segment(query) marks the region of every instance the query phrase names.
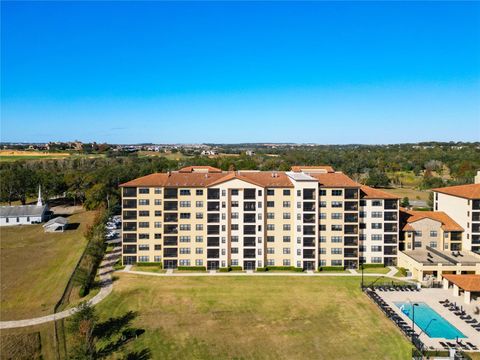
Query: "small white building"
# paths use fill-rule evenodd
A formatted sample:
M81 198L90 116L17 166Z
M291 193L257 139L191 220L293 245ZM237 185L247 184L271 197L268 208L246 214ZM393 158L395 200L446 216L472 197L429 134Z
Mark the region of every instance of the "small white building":
M50 220L46 223L43 225L45 232L64 232L66 228L68 225L68 221L66 218L62 217L57 217Z
M41 198L41 193L39 187L39 197L36 205L3 206L0 206L0 226L28 225L33 224L38 224L44 222L47 218L48 210L48 206L43 204Z

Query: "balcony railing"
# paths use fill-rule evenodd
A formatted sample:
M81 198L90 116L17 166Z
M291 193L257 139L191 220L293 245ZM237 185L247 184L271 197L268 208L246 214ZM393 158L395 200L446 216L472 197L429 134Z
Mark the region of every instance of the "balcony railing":
M174 222L178 222L178 214L176 213L165 213L164 220L165 223Z
M207 240L207 246L210 247L218 247L220 244L220 238L218 237L208 237Z
M215 199L219 199L220 197L220 190L218 189L208 189L207 194L207 198L208 200Z
M344 202L344 210L347 211L358 211L358 202L357 202L348 201Z
M178 203L175 201L165 201L164 204L164 211L177 211L178 209Z
M397 219L397 213L395 212L384 212L384 221L396 221Z
M398 208L397 204L397 200L388 200L388 199L384 201L384 209L387 210L393 210Z
M164 239L164 246L177 246L178 244L178 237L176 236L165 236Z
M136 231L137 229L137 223L135 222L123 222L123 230L126 231Z
M255 249L244 249L244 258L254 258L256 257L255 253Z
M178 189L174 188L166 188L164 191L164 199L177 199Z
M345 189L345 199L358 199L358 189Z
M255 237L244 237L244 246L247 247L255 247L256 243L255 245Z
M254 202L244 202L244 211L255 211L256 209L256 203Z
M124 245L123 248L123 253L126 254L136 254L137 250L137 246L135 245Z

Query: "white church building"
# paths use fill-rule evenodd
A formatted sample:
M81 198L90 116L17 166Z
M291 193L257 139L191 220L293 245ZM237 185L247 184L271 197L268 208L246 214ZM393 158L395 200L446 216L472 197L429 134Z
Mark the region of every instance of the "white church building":
M0 226L28 225L33 224L38 224L43 222L47 219L48 211L48 206L43 204L41 197L41 190L39 186L38 200L36 205L3 206L0 206Z

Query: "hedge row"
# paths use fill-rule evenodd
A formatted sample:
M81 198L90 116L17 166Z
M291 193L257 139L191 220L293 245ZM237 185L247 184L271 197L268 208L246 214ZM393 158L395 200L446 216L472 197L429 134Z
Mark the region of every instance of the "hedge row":
M178 265L177 270L182 270L199 271L206 271L206 267L204 266L179 266Z
M161 270L162 266L162 263L160 262L137 262L136 264L137 266L150 267L159 267Z
M323 266L318 268L319 271L343 271L346 269L342 266Z
M370 268L383 268L386 266L383 264L377 264L369 263L367 264L363 264L363 268L365 269Z

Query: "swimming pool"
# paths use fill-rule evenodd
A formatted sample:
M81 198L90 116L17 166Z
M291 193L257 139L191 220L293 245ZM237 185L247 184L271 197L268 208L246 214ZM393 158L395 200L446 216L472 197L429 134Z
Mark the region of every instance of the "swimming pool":
M425 303L421 302L417 302L418 306L415 306L415 324L425 333L432 338L442 338L449 339L464 338L466 336ZM411 319L412 319L411 303L407 302L395 302L395 305L406 315Z

